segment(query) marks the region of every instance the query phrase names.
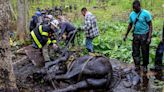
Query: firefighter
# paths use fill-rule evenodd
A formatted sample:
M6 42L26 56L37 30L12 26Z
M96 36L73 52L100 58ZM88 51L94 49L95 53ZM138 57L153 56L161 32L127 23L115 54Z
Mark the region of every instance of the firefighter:
M52 46L55 50L56 49L59 47L55 44L56 42L56 41L53 34L54 34L55 30L59 29L58 28L59 23L58 22L57 20L52 20L54 21L51 21L49 25L42 25L38 26L33 30L32 30L30 34L31 34L32 40L33 42L32 47L35 49L37 49L42 52L42 55L44 59L44 63L45 62L51 61L50 60L48 53L48 46ZM33 62L36 63L36 61Z

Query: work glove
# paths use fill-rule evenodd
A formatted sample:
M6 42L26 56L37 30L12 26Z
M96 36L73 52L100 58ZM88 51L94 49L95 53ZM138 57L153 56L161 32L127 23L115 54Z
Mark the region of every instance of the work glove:
M62 38L63 38L65 41L67 37L66 34L63 34Z
M151 42L151 38L148 38L146 44L150 44Z

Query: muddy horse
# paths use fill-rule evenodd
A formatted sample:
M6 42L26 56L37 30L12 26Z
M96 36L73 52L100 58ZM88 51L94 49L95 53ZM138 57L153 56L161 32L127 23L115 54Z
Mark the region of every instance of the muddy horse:
M112 72L112 67L110 62L109 59L103 56L93 56L87 55L80 57L70 62L70 60L68 65L68 61L70 57L70 55L65 55L65 56L58 59L52 62L47 62L45 65L44 70L42 70L42 74L45 74L44 79L50 81L54 81L52 80L59 81L68 81L66 82L70 84L69 85L63 88L59 89L56 89L52 92L72 92L81 90L86 89L100 89L109 90L110 82L111 84Z

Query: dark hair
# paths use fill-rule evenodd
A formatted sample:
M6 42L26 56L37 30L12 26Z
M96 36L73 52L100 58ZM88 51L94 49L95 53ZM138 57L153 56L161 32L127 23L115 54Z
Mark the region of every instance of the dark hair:
M87 11L87 9L88 8L84 7L80 10L83 11Z
M133 5L137 5L140 6L140 1L138 0L134 0Z

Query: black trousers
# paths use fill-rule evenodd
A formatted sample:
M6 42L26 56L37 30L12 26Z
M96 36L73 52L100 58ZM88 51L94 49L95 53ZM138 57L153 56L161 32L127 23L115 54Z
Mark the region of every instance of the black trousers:
M160 42L158 46L156 51L155 62L155 66L162 66L162 62L164 50L164 42Z
M143 66L147 66L149 63L149 44L147 44L147 42L148 34L144 34L140 35L141 34L133 34L132 50L132 54L134 62L136 66L140 66L141 60L141 58L143 62Z

